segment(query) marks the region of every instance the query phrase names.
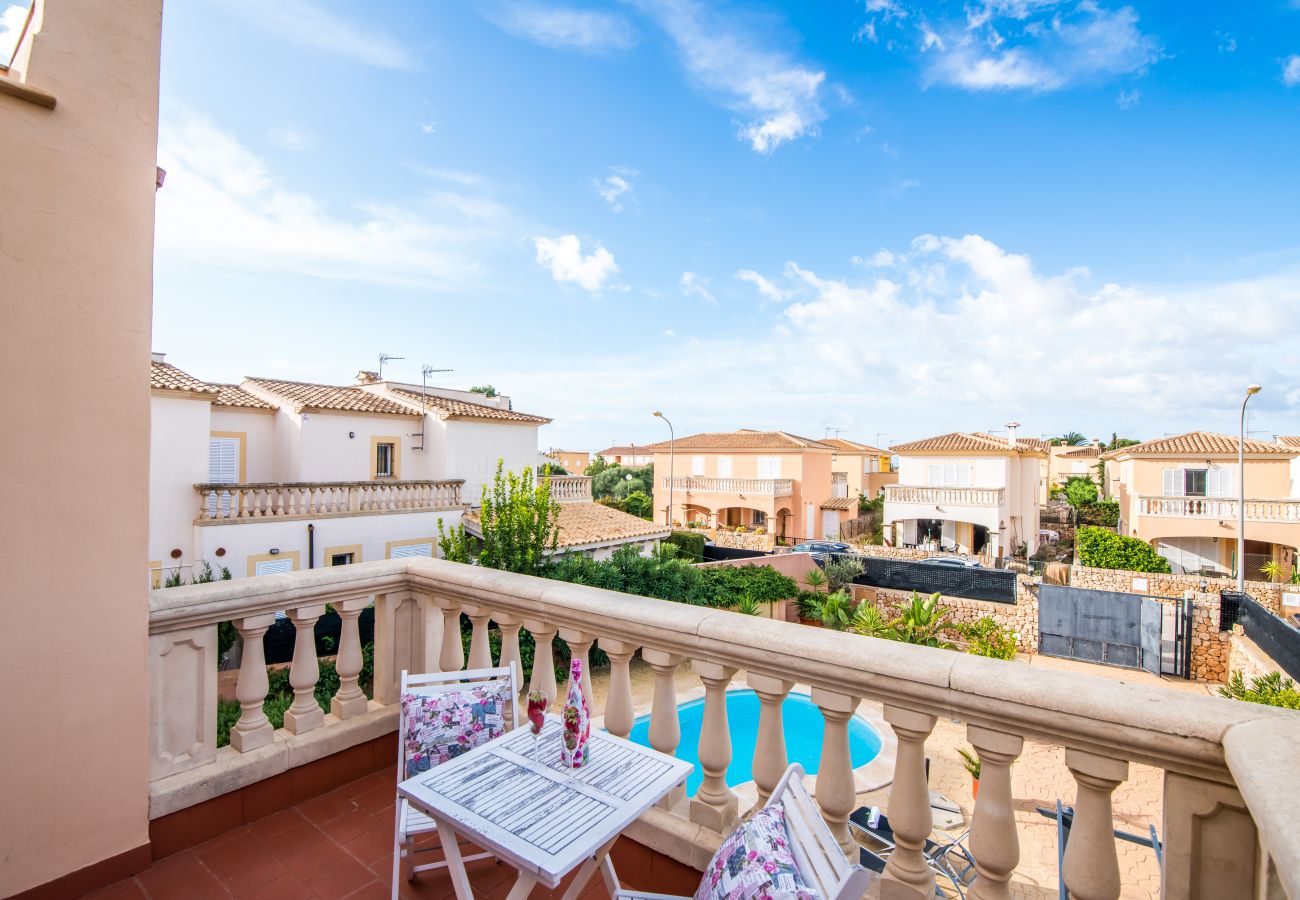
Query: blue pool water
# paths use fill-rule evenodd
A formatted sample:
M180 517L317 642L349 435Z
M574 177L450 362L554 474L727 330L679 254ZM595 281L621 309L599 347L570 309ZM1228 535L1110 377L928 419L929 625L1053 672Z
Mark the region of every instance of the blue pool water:
M789 762L800 762L808 774L816 774L820 761L824 720L820 711L805 694L789 694L782 707L783 728ZM752 780L752 764L761 703L753 690L740 690L727 693L727 708L732 746L732 760L727 772L726 783L731 787ZM697 755L705 701L701 698L678 706L681 738L675 755L696 765L686 784L687 793L693 795L704 777ZM880 752L881 742L879 734L863 719L854 715L848 725L851 761L854 769L869 762ZM648 735L650 720L648 715L635 719L629 740L650 747Z

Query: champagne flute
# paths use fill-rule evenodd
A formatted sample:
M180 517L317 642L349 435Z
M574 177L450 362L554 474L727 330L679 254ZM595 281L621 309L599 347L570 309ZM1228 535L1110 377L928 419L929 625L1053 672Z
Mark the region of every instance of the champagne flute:
M539 738L545 723L545 715L548 704L546 695L538 691L531 691L527 697L527 716L533 738L532 758L536 761Z

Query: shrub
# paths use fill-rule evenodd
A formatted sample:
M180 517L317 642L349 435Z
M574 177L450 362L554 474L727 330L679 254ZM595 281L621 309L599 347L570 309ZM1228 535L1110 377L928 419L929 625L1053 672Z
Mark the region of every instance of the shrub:
M1142 540L1116 534L1103 528L1087 527L1079 530L1076 540L1080 564L1090 567L1156 573L1171 573L1168 561Z
M819 595L815 606L816 618L820 619L824 627L838 631L846 631L854 619L856 611L849 593L842 591L836 591L825 595Z
M976 655L1005 660L1015 659L1017 647L1014 631L1008 626L1000 624L990 616L984 616L974 622L959 626L957 630L968 642L967 652Z
M829 590L834 591L839 590L852 583L856 577L864 572L864 563L856 559L843 557L829 559L825 564L823 570L828 580Z
M1080 524L1113 527L1117 526L1119 522L1119 505L1117 501L1111 500L1100 500L1096 502L1082 505L1077 508Z
M1096 484L1089 478L1085 476L1072 476L1064 483L1064 492L1067 502L1072 506L1076 508L1098 502L1099 495Z
M1233 673L1229 682L1226 686L1219 688L1219 694L1226 698L1296 710L1300 710L1300 692L1293 681L1276 671L1254 678L1250 687L1246 687L1242 673L1238 671Z
M664 543L672 545L678 549L680 557L693 562L702 561L706 542L704 535L687 532L673 532L665 539ZM688 523L688 527L693 528L697 525L693 523Z
M807 619L819 619L819 605L823 596L821 593L805 590L798 593L794 598L799 617Z

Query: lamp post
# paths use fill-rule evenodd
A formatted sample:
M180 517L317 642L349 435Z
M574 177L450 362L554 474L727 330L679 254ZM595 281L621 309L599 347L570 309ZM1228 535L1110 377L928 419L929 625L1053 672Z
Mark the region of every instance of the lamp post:
M666 517L666 523L671 530L672 520L671 516L674 504L673 498L675 467L675 436L672 424L661 411L654 411L653 415L661 419L668 425L670 432L670 462L669 485L669 499Z
M1246 390L1241 409L1238 462L1239 462L1238 477L1239 482L1238 503L1237 578L1237 593L1244 593L1245 571L1245 528L1244 451L1246 412L1247 403L1252 396L1260 392L1261 386L1253 383Z

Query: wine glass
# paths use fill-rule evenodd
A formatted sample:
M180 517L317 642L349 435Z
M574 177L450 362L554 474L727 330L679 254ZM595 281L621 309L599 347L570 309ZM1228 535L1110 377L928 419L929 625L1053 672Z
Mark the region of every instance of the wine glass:
M548 704L547 695L538 691L533 691L528 694L527 701L527 716L531 732L533 736L533 745L532 758L536 761L539 739L545 723L545 715Z

